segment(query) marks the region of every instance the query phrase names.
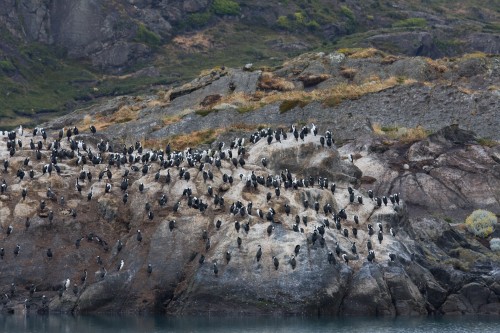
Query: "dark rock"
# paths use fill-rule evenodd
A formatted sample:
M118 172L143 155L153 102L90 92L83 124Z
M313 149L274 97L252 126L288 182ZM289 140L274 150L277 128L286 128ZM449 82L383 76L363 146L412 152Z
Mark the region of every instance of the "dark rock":
M460 289L459 294L463 296L471 305L476 314L482 306L488 303L488 298L490 294L490 290L485 286L478 283L473 282L465 285Z
M473 314L474 310L465 297L457 294L452 294L447 297L445 302L440 309L441 312L448 315L456 315Z
M386 316L393 316L397 313L393 305L389 289L383 278L383 274L379 266L375 264L365 263L358 272L354 275L346 296L342 305L342 313L346 315L373 316L373 315Z

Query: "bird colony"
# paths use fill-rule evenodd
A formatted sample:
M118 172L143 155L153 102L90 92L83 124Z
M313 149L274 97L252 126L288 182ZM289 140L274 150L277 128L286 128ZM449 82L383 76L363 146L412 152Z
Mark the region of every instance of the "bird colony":
M0 265L12 268L30 261L32 269L2 269L0 279L4 306L22 305L26 309L48 310L50 303L67 295L77 299L90 286L127 271L133 271L146 281L165 270L162 263L178 252L189 253L190 274L217 280L223 279L231 266L258 274L279 274L284 278L293 272L310 269L310 259L334 270L357 269L366 262L389 262L398 259L391 245L398 237L398 228L389 217L402 211L403 201L397 193L375 193L372 189L362 188L358 182L346 183L318 173L309 175L309 170L301 168L301 163L314 161L314 156L324 154L335 157L349 168L356 169L354 155L339 156L332 132L312 125L301 127L293 125L288 128L265 128L228 142L214 142L210 149L189 148L178 152L168 145L162 149L143 147L140 142L121 144L108 140L93 127L82 129L71 127L52 132L37 128L1 132L0 219L2 234L0 238ZM176 238L176 233L183 233L190 241L177 242L160 256L144 248L155 237L162 237L165 244ZM288 168L276 169L282 158L306 146L310 149L305 161L297 156L294 175ZM165 225L165 233L158 233L157 225Z

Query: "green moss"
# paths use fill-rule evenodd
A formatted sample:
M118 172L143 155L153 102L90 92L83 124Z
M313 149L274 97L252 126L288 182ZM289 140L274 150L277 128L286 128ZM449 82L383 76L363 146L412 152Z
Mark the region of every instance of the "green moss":
M477 139L478 143L482 146L490 147L491 148L496 146L500 144L499 142L489 138L481 138Z
M151 31L143 24L139 24L138 27L136 34L135 41L140 42L152 47L156 47L160 45L161 43L161 37L155 33Z
M383 132L397 132L399 129L399 127L395 126L382 126L381 129Z
M218 112L218 110L214 109L199 109L201 110L196 110L195 113L196 114L201 116L204 117L213 112Z
M453 223L453 219L449 217L444 217L444 221L448 223Z
M237 110L238 113L245 113L250 112L255 110L255 107L250 105L248 106L240 106Z
M407 18L409 19L404 19L396 22L392 25L393 27L402 28L406 28L413 27L422 28L427 26L427 21L423 18Z
M212 4L212 9L216 15L238 15L240 12L240 8L239 4L235 1L231 0L214 0Z

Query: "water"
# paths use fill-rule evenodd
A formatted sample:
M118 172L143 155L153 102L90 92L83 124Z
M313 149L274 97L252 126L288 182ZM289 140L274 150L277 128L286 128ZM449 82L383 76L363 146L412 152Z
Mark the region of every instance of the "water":
M36 333L48 332L53 333L124 333L139 332L143 333L178 332L201 332L276 333L315 332L319 333L332 332L339 332L346 333L350 332L389 333L395 332L406 333L430 333L434 332L445 333L477 332L486 333L500 333L500 317L463 317L441 318L398 318L394 319L374 318L302 318L298 317L280 318L247 317L231 318L202 318L198 317L178 318L168 318L160 316L60 316L56 315L44 316L14 316L0 316L0 332L11 333L31 332Z

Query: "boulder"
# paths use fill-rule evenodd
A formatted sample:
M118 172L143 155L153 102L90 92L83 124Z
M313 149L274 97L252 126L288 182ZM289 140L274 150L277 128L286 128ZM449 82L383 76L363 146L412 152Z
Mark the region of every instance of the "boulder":
M378 264L365 263L358 272L354 274L345 298L342 304L342 313L346 315L369 316L395 316L397 312L393 304L389 288L383 277L383 273ZM404 308L404 304L399 304L400 309Z

